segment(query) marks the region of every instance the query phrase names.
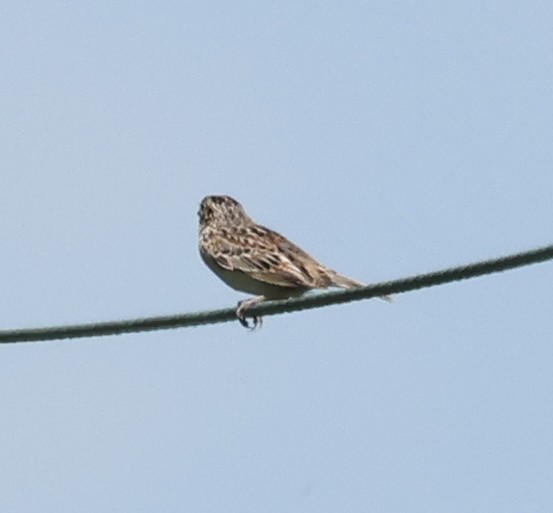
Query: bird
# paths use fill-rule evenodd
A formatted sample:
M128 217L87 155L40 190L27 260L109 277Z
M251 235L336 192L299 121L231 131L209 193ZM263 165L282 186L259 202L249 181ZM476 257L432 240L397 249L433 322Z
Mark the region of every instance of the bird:
M347 289L362 287L363 283L342 275L318 262L301 248L280 234L253 221L239 202L228 195L211 195L202 199L198 210L199 222L199 252L202 259L209 269L231 288L255 296L237 303L236 315L240 323L246 328L255 329L261 326L262 318L255 316L251 326L246 319L246 311L253 306L267 300L274 300L298 297L313 289L324 289L334 286ZM390 301L390 296L380 296L385 300Z

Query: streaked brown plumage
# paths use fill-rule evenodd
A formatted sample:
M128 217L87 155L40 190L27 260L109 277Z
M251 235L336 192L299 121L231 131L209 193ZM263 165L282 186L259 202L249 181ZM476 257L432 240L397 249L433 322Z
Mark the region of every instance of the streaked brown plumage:
M228 196L207 196L202 200L199 210L199 249L201 257L210 269L229 286L237 290L255 295L255 297L239 303L236 312L238 318L244 326L249 327L245 317L246 309L264 300L282 299L299 296L312 289L322 289L334 286L345 288L363 287L362 283L341 275L319 263L300 248L278 233L257 224L248 216L239 202ZM254 318L254 328L260 324L260 319Z

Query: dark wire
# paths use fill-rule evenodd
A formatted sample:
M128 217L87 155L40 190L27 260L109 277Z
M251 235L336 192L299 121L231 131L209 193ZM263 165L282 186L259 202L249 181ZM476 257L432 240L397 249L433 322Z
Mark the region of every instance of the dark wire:
M339 290L281 301L262 303L248 310L247 316L265 316L298 311L382 296L402 293L504 271L553 259L553 245L532 250L462 266L454 267L438 271L371 285L355 289ZM222 309L185 314L86 324L0 331L0 343L30 342L111 335L213 324L236 320L235 308Z

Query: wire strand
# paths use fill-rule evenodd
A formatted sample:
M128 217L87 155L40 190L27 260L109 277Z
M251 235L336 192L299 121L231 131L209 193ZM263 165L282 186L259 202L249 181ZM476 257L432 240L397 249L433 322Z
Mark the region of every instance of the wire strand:
M438 271L375 284L355 289L343 289L315 295L309 295L287 300L263 303L253 307L247 312L247 316L274 315L299 311L372 298L385 295L398 294L513 269L553 259L553 245L539 248L498 258L482 261L462 266L453 267ZM224 309L177 315L152 317L117 321L27 329L4 330L0 332L0 343L30 342L102 336L205 325L232 321L236 320L235 308Z

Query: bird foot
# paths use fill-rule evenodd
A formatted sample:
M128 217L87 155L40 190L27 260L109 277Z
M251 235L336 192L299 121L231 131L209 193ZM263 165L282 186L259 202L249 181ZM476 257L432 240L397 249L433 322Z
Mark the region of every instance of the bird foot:
M263 321L261 316L252 316L252 323L250 324L246 318L245 314L247 309L256 304L262 302L265 298L262 296L251 298L251 299L240 301L237 306L236 315L241 325L251 331L254 331L261 328Z

